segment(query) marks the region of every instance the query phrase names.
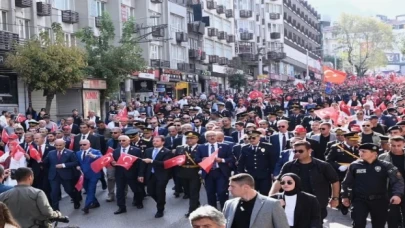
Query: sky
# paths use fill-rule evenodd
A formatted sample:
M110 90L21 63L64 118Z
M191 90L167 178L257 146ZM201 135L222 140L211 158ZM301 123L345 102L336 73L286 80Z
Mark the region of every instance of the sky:
M405 0L307 0L322 16L325 15L331 16L332 22L338 20L340 14L345 13L356 14L366 16L374 16L378 14L387 15L390 19L394 19L398 15L405 14Z

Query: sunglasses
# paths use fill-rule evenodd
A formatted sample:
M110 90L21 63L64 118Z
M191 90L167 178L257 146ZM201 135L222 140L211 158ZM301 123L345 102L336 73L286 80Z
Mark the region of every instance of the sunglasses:
M14 133L18 135L22 135L24 133Z
M304 150L294 150L294 153L300 153L300 154L304 153Z
M285 128L285 126L276 126L279 128Z
M320 128L320 130L326 130L326 128Z
M251 140L249 139L255 140L257 138L255 137L250 137L247 139Z
M150 122L150 124L157 124L157 122Z
M362 127L370 127L370 125L362 125Z
M80 146L86 146L88 144L80 144Z
M287 181L281 181L280 184L283 185L292 185L293 183L293 182L289 180Z
M120 142L126 142L128 140L117 140Z
M113 134L118 134L120 132L110 132Z
M363 113L357 113L357 115L363 115Z
M182 126L180 125L173 125L176 126Z

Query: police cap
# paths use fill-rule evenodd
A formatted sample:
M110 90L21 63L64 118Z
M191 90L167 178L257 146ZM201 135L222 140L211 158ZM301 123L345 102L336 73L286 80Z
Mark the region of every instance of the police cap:
M361 144L359 147L359 150L370 150L372 152L378 152L379 150L379 146L375 145L377 144L371 143L363 143L365 144Z
M125 132L125 135L136 135L140 132L139 131L138 129L130 128L131 129L127 129Z
M248 134L250 136L260 136L261 134L261 132L256 130L251 130L253 131L249 131Z
M401 126L405 126L405 121L403 120L399 122L395 125Z
M403 129L399 126L397 125L393 125L395 126L390 126L392 127L388 128L388 132L391 132L393 130L398 130Z
M200 136L200 134L196 132L192 131L187 131L189 132L185 132L186 139L187 138L199 138Z
M358 132L348 132L350 133L345 133L344 136L346 138L349 140L359 140L360 138L358 134Z
M379 135L381 142L382 143L388 143L389 139L389 136L387 136L381 135L380 137Z

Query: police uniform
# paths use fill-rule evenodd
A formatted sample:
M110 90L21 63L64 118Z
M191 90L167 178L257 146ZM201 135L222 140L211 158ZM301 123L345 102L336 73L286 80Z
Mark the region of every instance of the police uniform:
M389 162L378 160L376 154L376 158L371 164L364 160L359 160L352 163L349 167L345 178L342 184L342 198L349 198L349 189L352 190L351 204L352 208L351 216L353 221L353 228L365 228L366 226L368 213L370 213L372 226L374 228L384 228L387 218L389 202L387 188L387 181L389 180L391 192L392 195L397 196L401 198L404 193L404 181L402 176L396 167ZM379 149L377 145L370 143L360 145L359 149L360 151L364 150L363 153L377 153Z
M271 187L272 180L271 176L274 170L275 165L278 158L272 150L271 144L262 142L257 145L248 144L242 147L241 153L237 167L239 173L246 173L251 174L255 181L255 189L262 194L267 195ZM250 137L260 137L261 131L252 131L248 133Z
M301 125L302 121L304 117L301 113L297 114L291 114L289 117L290 121L289 122L289 129L287 130L292 131L293 131L297 125ZM300 110L299 106L295 105L293 105L293 109L296 110Z
M381 145L386 144L389 142L389 136L380 135L382 136L380 136L381 142L380 140ZM390 151L388 150L384 150L382 147L382 145L380 149L378 152L379 156L380 155L384 153L388 153ZM404 216L405 218L405 215Z
M175 154L176 156L181 155L185 155L185 162L183 166L178 167L176 174L180 178L185 192L189 197L189 208L186 218L192 212L200 206L199 195L200 190L201 186L201 182L199 174L199 170L200 170L199 166L195 161L195 157L199 145L197 144L191 146L187 145L177 146ZM198 132L189 131L184 134L188 138L195 138L197 139L201 136Z
M320 120L322 119L317 116L313 117L310 115L303 117L302 121L302 125L306 128L307 132L308 132L312 131L311 126L314 120L315 121L322 121ZM316 109L312 108L308 110L310 113L314 112L314 110Z
M325 153L325 157L328 155L330 150L333 145L337 144L342 143L342 142L338 140L336 140L328 142L326 148ZM342 135L343 135L348 132L347 131L346 129L342 128L339 127L334 130L334 132L337 136Z

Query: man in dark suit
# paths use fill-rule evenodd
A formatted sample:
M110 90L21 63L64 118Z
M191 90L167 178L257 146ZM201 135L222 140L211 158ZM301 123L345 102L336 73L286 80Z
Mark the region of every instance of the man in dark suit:
M165 139L165 143L164 147L169 149L172 150L176 148L175 146L174 148L175 143L175 139L180 137L177 130L175 126L170 126L168 129L169 137L168 135Z
M195 118L193 122L194 122L194 128L193 130L198 133L200 134L198 135L204 135L206 131L206 128L202 126L202 120L198 118Z
M74 121L73 117L70 117L66 118L66 125L70 127L70 132L73 134L79 134L80 132L79 125L75 124Z
M260 141L261 132L255 130L248 133L249 137L250 144L246 145L241 149L241 153L237 168L239 173L247 173L253 176L255 183L255 189L262 194L266 194L270 190L272 181L272 174L274 170L275 165L278 159L278 155L274 151L274 150L270 144Z
M266 110L265 108L264 113L266 116L270 114L271 113L275 113L279 110L282 110L281 106L280 106L276 104L276 101L273 97L272 99L271 97L270 102L267 106L266 104Z
M62 139L58 139L54 141L56 150L50 151L43 161L44 164L47 165L49 169L48 176L51 186L51 192L52 208L55 210L59 210L59 201L61 189L59 185L63 185L65 192L73 199L74 203L74 208L79 210L80 206L78 196L74 192L74 185L73 180L75 176L74 174L74 170L78 164L77 158L74 152L65 148L65 141Z
M315 121L321 121L321 117L320 119L314 112L315 110L316 109L312 108L308 110L309 114L309 115L304 117L302 120L302 125L306 128L307 132L310 132L312 129L311 130L311 126L314 120Z
M83 209L84 213L87 214L89 213L89 209L94 208L101 207L95 195L96 193L97 183L101 176L101 171L95 173L91 168L91 163L93 162L102 156L102 153L98 150L92 149L89 140L80 140L80 146L81 150L77 151L76 154L78 161L79 165L77 168L81 170L84 176L84 181L83 185L87 194L84 208Z
M153 130L153 136L160 135L166 136L167 134L167 129L162 127L159 127L159 123L157 119L156 118L152 118L150 122L152 130Z
M92 122L97 123L99 120L100 122L100 117L95 115L97 114L92 110L91 111L90 109L89 114L87 118L90 120L88 121L94 121Z
M231 137L233 138L233 142L235 143L239 143L242 139L245 134L244 128L245 124L242 122L236 122L235 125L235 129L236 129L235 131L231 133Z
M298 125L301 125L302 121L304 117L304 115L300 113L301 110L298 105L293 105L293 108L292 113L289 117L290 120L289 125L289 129L287 130L291 131L295 129L294 128Z
M274 152L277 156L277 159L280 155L281 151L285 150L287 146L287 141L294 136L292 132L287 131L288 127L289 129L288 121L286 120L279 120L277 123L277 127L279 132L271 136L270 137L270 143L272 144L273 154Z
M157 213L155 214L155 218L163 217L164 213L164 209L166 202L166 188L168 181L170 178L170 170L164 169L164 162L172 157L172 153L169 149L162 147L164 146L165 138L162 136L156 136L153 140L153 148L146 149L143 160L146 165L144 173L140 174L140 176L144 175L144 179L147 184L147 191L152 198L156 201L157 205Z
M36 160L31 158L29 161L28 166L33 170L34 176L34 181L32 186L36 188L40 189L44 191L49 201L51 202L51 198L50 196L51 190L50 183L47 176L48 172L48 167L44 165ZM47 145L45 142L45 137L43 134L37 133L34 136L34 141L37 146L37 150L41 156L42 160L43 159L47 157L49 152L55 150L56 148L52 146Z
M36 150L37 148L37 147L33 141L34 141L34 134L30 132L28 132L24 134L24 142L19 145L25 150L25 152L29 154L30 145L32 145Z
M206 191L207 192L208 204L216 208L217 206L217 196L218 198L222 209L224 206L225 202L228 198L228 180L231 174L231 168L230 164L234 164L234 158L232 154L232 149L229 145L225 144L221 144L217 143L216 139L217 135L215 131L207 131L206 134L207 143L198 147L198 150L195 159L196 163L198 163L209 156L216 151L219 151L217 156L210 172L208 173L203 170L202 173L202 177L204 178Z
M230 118L232 117L231 113L227 110L225 108L225 104L221 102L218 102L217 104L218 108L218 112L222 117L226 117Z
M117 189L116 194L118 209L114 214L121 214L126 212L125 195L125 189L127 185L130 187L134 194L133 206L135 206L139 209L143 209L143 205L142 201L143 195L140 188L139 182L143 183L143 163L141 160L142 154L140 149L130 145L130 139L127 135L122 135L118 138L120 145L120 147L114 150L113 155L114 160L111 164L115 167L115 178ZM117 161L119 160L120 156L124 156L127 155L131 155L140 158L136 160L128 170L121 166L117 165ZM126 158L123 161L132 159L132 157Z
M74 145L73 150L76 151L80 150L80 141L85 139L89 140L91 144L93 149L99 150L101 149L100 140L96 135L92 134L90 130L91 126L89 124L83 123L81 124L80 125L80 134L74 137Z

